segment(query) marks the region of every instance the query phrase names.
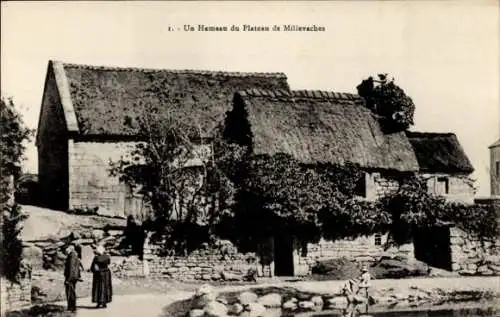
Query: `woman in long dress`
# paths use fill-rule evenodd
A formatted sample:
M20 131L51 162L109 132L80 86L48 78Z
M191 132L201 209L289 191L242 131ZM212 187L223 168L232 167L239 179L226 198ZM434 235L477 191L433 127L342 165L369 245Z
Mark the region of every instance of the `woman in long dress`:
M91 265L91 271L93 272L92 293L92 302L97 304L97 308L105 308L112 300L112 287L111 272L109 268L110 260L110 255L105 254L105 250L103 246L99 245L96 249L96 254Z

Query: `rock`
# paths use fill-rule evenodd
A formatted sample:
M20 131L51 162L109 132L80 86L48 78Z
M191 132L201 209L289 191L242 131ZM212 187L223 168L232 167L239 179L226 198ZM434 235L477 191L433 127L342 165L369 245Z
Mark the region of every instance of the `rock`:
M469 276L476 275L476 271L468 270L463 270L459 271L459 274L465 276Z
M315 306L323 306L324 302L321 296L314 296L311 298L311 302L313 302Z
M348 302L347 297L343 296L337 296L327 300L328 305L337 308L343 308L348 306Z
M494 273L493 271L486 266L482 266L477 269L477 273L481 274L482 275L488 276L489 275L493 275Z
M70 233L69 237L68 237L70 241L72 241L76 240L81 239L81 235L78 232L74 231Z
M95 242L91 239L87 239L83 238L81 239L75 240L74 239L73 244L84 245L90 245L94 243Z
M121 236L123 235L123 231L119 230L106 230L105 232L105 236Z
M202 309L191 309L189 313L189 317L203 317L205 313L206 312Z
M65 260L66 258L66 256L63 252L59 251L58 251L56 255L56 258L60 260Z
M104 231L102 230L96 229L92 231L92 238L97 241L99 241L103 239L105 235Z
M394 298L396 299L394 300L401 301L406 300L409 296L408 294L396 293L391 296Z
M261 297L258 299L258 303L262 304L265 307L281 307L282 299L281 295L277 293L271 293Z
M283 309L289 310L293 310L297 309L297 302L292 300L287 300L289 301L284 302L282 306Z
M355 258L355 261L358 262L373 262L376 260L373 257L369 256L359 256Z
M202 276L202 280L207 281L211 280L212 278L211 274L203 274Z
M227 281L238 281L242 280L243 277L240 275L239 275L225 271L222 271L220 274L222 280Z
M313 302L311 301L301 301L298 303L298 307L302 309L311 309L315 306Z
M205 284L201 286L197 290L191 301L191 308L196 309L202 309L209 303L216 300L216 296L212 288L209 284Z
M487 263L491 264L500 265L500 255L489 255L485 257L484 262Z
M247 305L246 304L245 311L249 311L248 317L264 317L266 312L266 309L262 304L254 302L252 302Z
M245 306L251 303L255 303L257 301L258 297L255 293L247 291L246 292L242 292L238 297L238 301L244 306Z
M23 248L22 253L22 258L27 259L31 264L33 269L39 269L43 268L43 262L44 264L43 255L43 250L40 248L33 245L32 246L28 246Z
M239 315L244 310L243 306L239 303L235 303L229 307L228 314L233 315Z
M228 309L225 305L219 302L215 301L210 301L204 308L205 315L208 317L223 317L227 315Z
M214 294L214 291L212 286L208 284L203 284L197 289L195 294L199 296L199 295L210 294Z
M475 264L468 264L467 269L471 271L476 271L478 268L479 267Z
M220 274L213 274L212 273L211 278L213 281L217 281L221 279L221 278Z
M353 301L351 301L355 304L365 303L367 302L367 298L363 296L359 295L354 295L353 297Z
M226 298L222 297L217 297L216 301L225 305L228 305L228 302Z
M500 265L496 265L490 264L489 266L488 264L489 269L490 269L495 273L499 273L500 271Z

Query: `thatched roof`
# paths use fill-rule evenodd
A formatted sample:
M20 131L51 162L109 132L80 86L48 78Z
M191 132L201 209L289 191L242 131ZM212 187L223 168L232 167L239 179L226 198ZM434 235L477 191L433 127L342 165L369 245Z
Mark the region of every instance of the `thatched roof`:
M253 136L253 149L256 154L267 154L286 153L307 164L324 163L332 163L343 164L347 162L357 163L366 168L405 171L418 171L418 164L411 146L404 133L383 134L379 122L370 111L363 106L363 99L357 95L319 91L274 91L253 89L239 92L234 102L241 102L247 110Z
M143 110L140 101L148 100L152 103L159 103L165 110L181 108L183 112L188 114L192 121L199 124L204 134L210 134L211 130L223 119L226 111L230 109L235 91L252 88L271 89L289 89L286 76L281 73L253 73L186 70L171 70L109 67L102 67L51 62L62 67L65 79L61 82L67 82L69 97L77 122L79 133L85 135L133 136L137 134L137 127L134 122Z
M474 169L464 150L460 144L455 134L451 133L433 133L411 132L407 132L408 138L413 147L422 172L464 173L472 173Z

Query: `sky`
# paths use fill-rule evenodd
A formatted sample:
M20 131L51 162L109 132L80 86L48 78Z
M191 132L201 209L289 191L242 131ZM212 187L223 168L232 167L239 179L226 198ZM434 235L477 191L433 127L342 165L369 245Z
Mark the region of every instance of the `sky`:
M285 72L292 89L316 89L355 93L357 85L366 77L388 72L413 100L416 106L414 131L455 133L476 170L474 174L479 197L489 195L489 146L500 137L500 30L498 1L351 1L325 1L309 3L294 1L266 2L131 2L1 2L1 95L12 97L29 128L37 127L47 65L50 59L83 64L151 68L275 72ZM322 26L325 32L183 32L184 24L196 27L200 24L221 26L242 25L267 26L289 24ZM30 172L37 172L36 146L30 142L23 168Z

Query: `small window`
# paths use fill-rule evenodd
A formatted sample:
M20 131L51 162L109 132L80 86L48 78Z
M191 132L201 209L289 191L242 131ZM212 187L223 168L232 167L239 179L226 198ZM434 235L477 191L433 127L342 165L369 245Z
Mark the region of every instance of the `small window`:
M366 197L366 179L364 175L357 181L354 191L355 195L363 197Z
M445 195L449 193L449 181L447 177L438 177L437 179L436 194L441 195Z
M500 161L497 161L496 164L496 177L500 177Z
M375 234L375 246L381 246L382 244L382 235L380 234Z

